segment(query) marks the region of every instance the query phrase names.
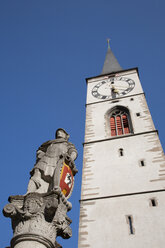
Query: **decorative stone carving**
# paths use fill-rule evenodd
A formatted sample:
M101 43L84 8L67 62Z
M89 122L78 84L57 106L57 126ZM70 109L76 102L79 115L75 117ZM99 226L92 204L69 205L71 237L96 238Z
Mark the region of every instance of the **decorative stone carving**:
M74 161L77 157L77 153L76 149L72 143L68 142L69 135L62 129L58 129L56 132L56 139L45 143L41 145L37 152L37 158L36 163L31 173L31 177L26 195L9 196L9 203L4 207L3 212L4 216L12 218L13 237L11 241L11 248L16 247L18 243L24 242L24 245L19 247L24 247L27 242L32 241L40 243L42 246L49 248L61 247L56 241L56 237L60 236L65 239L72 237L72 231L70 227L71 219L67 216L67 212L72 209L72 204L67 200L70 196L72 192L74 183L74 177L77 171Z

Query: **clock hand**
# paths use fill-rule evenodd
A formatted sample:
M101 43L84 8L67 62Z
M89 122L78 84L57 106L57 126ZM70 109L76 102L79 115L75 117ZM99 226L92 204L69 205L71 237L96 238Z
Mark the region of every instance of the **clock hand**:
M127 89L129 87L117 86L116 85L117 88L122 89Z
M115 93L119 94L118 90L113 86L112 87L112 92Z

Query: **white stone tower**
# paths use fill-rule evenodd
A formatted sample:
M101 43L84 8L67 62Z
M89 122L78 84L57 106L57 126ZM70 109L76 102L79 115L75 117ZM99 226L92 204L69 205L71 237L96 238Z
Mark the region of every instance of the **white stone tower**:
M159 140L158 133L154 126L151 115L148 108L145 97L139 78L138 69L135 68L124 70L120 67L109 46L101 75L87 79L86 125L85 132L84 152L81 197L80 203L79 248L164 248L165 242L165 165L164 154Z

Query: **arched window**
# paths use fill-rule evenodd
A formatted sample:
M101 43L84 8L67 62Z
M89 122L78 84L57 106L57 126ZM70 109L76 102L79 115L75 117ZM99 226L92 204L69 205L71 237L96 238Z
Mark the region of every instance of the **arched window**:
M132 133L131 122L128 109L127 109L124 107L114 107L116 108L112 110L110 114L110 122L111 136L114 136L127 134Z

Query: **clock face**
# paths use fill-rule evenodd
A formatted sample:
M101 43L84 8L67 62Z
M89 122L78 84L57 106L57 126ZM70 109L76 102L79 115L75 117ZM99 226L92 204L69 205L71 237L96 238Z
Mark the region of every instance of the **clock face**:
M119 97L124 96L130 92L131 91L132 91L135 86L135 82L131 79L124 77L112 77L96 84L92 90L92 95L97 98L102 99L107 99Z

